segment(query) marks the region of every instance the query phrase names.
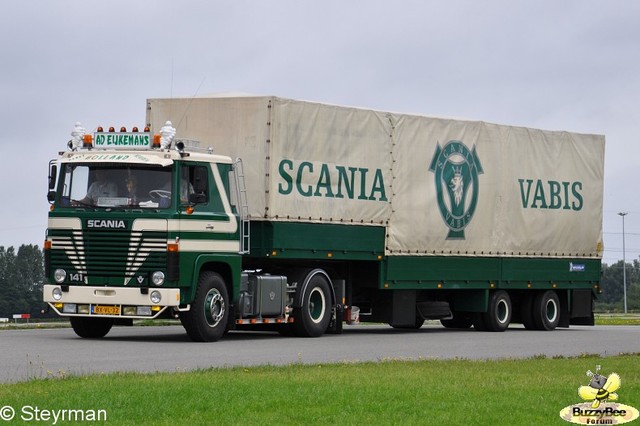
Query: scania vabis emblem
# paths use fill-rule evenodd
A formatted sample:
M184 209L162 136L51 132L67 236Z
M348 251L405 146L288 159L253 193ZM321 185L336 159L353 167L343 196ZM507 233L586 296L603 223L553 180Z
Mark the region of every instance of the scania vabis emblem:
M478 175L484 173L474 146L469 150L462 141L451 140L442 148L438 142L429 170L435 174L435 181L438 207L442 216L449 229L447 239L465 239L464 230L472 218L477 205L479 188Z

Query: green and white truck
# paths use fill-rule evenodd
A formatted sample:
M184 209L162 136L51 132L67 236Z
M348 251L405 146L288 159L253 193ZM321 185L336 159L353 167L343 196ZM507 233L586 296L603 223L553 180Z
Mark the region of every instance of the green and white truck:
M392 113L261 96L154 99L147 100L147 129L86 131L77 123L67 149L50 163L49 194L50 208L45 245L46 273L50 284L44 285L44 299L59 315L68 316L77 335L91 338L104 337L114 324L129 324L140 318L179 317L188 335L195 341L216 341L231 329L261 329L308 337L341 332L343 323L382 322L397 328L420 328L426 319L440 320L443 326L503 332L512 323L522 323L527 329L548 330L573 324L593 325L593 301L599 290L602 235L604 137L461 120Z

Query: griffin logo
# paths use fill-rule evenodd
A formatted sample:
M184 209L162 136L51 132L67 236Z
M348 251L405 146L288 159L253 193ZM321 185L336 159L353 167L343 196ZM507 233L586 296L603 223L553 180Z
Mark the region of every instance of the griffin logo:
M465 239L464 230L472 218L477 205L479 189L479 182L478 175L484 173L474 145L470 151L461 141L451 140L443 148L438 143L428 171L434 172L438 206L442 217L449 229L447 239Z

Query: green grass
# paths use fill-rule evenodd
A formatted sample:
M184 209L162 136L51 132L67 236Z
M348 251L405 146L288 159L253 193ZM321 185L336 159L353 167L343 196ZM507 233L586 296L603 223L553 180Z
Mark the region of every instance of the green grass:
M512 425L565 424L558 416L563 407L581 402L576 388L588 384L587 370L595 371L595 364L602 364L602 374L619 373L623 383L618 392L621 403L640 408L640 353L603 358L587 355L576 358L537 358L522 360L480 361L458 360L385 361L377 363L347 363L327 365L214 369L185 373L123 374L55 378L5 385L0 388L0 407L10 405L20 414L21 407L28 406L44 409L107 410L107 424L130 425L221 424L256 425L392 424L396 425L427 424L508 424Z
M608 314L596 313L595 316L595 321L596 325L640 325L640 315L636 314Z

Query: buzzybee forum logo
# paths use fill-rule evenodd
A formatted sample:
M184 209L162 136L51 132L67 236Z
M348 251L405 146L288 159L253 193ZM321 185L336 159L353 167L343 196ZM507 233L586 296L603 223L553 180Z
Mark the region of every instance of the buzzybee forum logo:
M589 370L586 374L590 379L589 384L578 387L578 395L586 402L565 407L560 412L560 417L565 420L572 423L586 425L611 425L627 423L637 419L640 414L636 408L623 404L617 402L619 398L617 392L621 385L621 377L616 373L611 373L607 376L599 374L601 366L597 364L595 374Z
M473 217L477 205L479 189L478 175L484 173L475 149L475 144L470 151L461 141L451 140L443 148L438 142L429 170L435 174L435 180L437 200L441 215L449 229L447 239L465 239L464 230Z

